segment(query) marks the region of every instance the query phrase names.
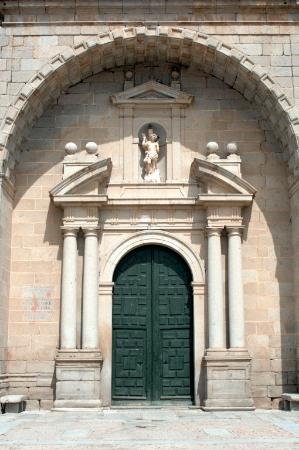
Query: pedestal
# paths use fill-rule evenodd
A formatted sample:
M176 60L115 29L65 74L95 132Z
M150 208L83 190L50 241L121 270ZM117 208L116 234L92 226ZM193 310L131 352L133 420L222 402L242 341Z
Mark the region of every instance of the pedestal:
M208 349L204 359L205 363L207 384L206 397L203 408L205 410L253 410L255 409L251 394L250 379L251 359L247 350L238 349L222 350L216 350Z
M54 404L54 408L96 408L103 406L100 397L100 374L102 362L102 356L100 350L59 350L56 357L56 398Z

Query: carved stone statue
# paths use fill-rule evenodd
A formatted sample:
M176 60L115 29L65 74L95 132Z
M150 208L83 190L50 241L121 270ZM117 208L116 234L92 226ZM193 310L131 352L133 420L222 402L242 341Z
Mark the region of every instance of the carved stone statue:
M142 137L142 141L141 145L145 152L145 156L143 161L144 163L144 173L145 171L144 181L149 182L156 183L160 183L160 175L159 170L157 167L157 163L159 155L159 149L158 136L150 126L148 129L148 137L143 132Z

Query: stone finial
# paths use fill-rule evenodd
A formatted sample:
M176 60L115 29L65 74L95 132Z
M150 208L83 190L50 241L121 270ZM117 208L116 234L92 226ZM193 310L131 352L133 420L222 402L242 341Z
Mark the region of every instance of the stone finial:
M178 81L180 76L180 75L179 71L175 68L174 68L171 73L171 77L173 81Z
M97 153L98 147L98 145L94 142L90 142L86 143L85 147L86 151L89 155L93 155Z
M127 70L125 73L125 80L127 81L131 81L133 77L133 72L131 70Z
M126 70L124 73L124 79L125 77L124 84L124 90L129 89L133 87L134 87L134 74L132 70Z
M75 155L73 154L77 153L77 145L73 142L69 142L65 145L65 149L66 155Z
M179 90L181 89L180 78L180 73L178 68L174 67L171 72L171 87L177 90Z
M218 150L219 150L219 146L217 142L209 142L206 147L207 149L207 160L217 160L219 159Z
M227 152L228 155L232 155L237 154L238 150L238 147L236 143L234 142L230 142L232 143L228 143L226 148Z

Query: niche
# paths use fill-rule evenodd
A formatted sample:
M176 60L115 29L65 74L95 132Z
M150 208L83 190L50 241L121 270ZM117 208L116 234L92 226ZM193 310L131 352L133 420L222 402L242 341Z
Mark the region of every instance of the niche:
M139 178L145 183L165 183L166 179L167 155L167 142L166 131L160 124L153 122L142 125L138 132L139 146L139 168L138 172ZM154 161L150 162L152 155L148 148L148 146L144 145L144 135L147 142L154 133L158 137L154 141L158 143L159 150L156 165L156 172L154 173L153 167Z

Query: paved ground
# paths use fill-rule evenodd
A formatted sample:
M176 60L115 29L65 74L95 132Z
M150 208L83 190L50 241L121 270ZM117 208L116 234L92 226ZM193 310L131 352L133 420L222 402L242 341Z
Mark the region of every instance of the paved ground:
M197 409L150 409L116 410L112 409L95 412L29 412L18 414L7 414L0 416L0 449L45 449L49 450L64 449L118 449L146 449L160 449L164 450L181 449L224 449L229 450L242 449L274 449L287 450L299 448L299 412L269 411L241 412L221 412L207 413Z

